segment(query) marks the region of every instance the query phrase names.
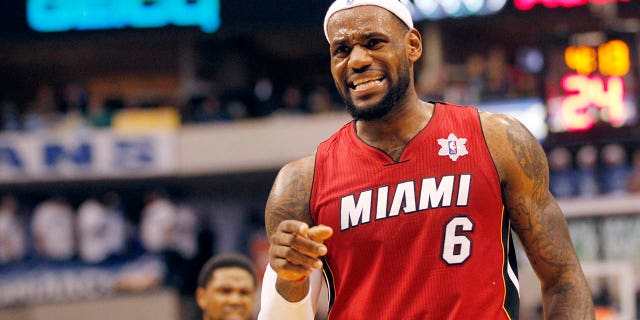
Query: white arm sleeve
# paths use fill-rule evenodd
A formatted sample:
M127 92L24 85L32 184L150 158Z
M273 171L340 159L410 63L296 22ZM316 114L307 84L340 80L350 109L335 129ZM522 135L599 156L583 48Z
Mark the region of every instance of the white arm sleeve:
M267 264L263 279L261 296L260 309L258 320L313 320L315 317L315 313L317 306L318 299L322 285L322 271L318 270L314 270L310 277L310 289L308 294L301 300L297 302L290 302L285 299L277 292L276 287L277 273Z

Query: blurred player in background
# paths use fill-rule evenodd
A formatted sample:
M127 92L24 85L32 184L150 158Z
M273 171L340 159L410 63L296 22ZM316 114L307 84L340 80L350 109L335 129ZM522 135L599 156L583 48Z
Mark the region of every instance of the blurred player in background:
M247 320L252 319L253 307L255 302L257 286L256 270L252 262L247 257L236 254L221 254L211 258L202 268L199 275L196 297L197 304L203 310L203 320Z

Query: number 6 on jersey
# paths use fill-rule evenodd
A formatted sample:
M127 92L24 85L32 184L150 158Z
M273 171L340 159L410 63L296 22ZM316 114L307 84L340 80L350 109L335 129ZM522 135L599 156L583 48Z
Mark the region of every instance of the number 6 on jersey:
M456 264L460 264L466 261L471 254L471 239L464 232L472 232L474 226L469 217L463 216L458 216L453 218L445 225L442 257L445 262L451 265Z

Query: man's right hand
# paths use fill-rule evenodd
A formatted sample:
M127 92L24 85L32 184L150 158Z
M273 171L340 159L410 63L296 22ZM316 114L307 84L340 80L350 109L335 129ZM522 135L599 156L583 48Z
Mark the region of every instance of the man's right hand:
M333 230L329 227L324 225L320 225L309 228L307 224L301 221L293 220L284 220L279 224L275 233L271 235L270 244L270 265L277 274L279 279L290 281L299 281L311 274L313 270L322 268L322 263L319 257L324 256L327 252L327 248L322 242L333 235Z

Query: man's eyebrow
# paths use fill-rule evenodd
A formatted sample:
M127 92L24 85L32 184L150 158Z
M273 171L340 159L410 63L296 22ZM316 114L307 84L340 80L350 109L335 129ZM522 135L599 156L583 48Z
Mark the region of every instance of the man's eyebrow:
M389 35L383 32L375 31L370 31L372 32L367 32L362 34L360 38L364 39L368 39L378 37L389 37Z
M349 42L348 41L346 38L337 38L330 43L330 47L337 47L345 45Z
M389 38L389 35L383 32L376 31L372 31L370 32L365 32L356 37L356 41L369 40L367 39L383 37L384 38ZM348 39L343 37L344 38L338 38L332 41L330 44L331 47L346 45L350 42Z

